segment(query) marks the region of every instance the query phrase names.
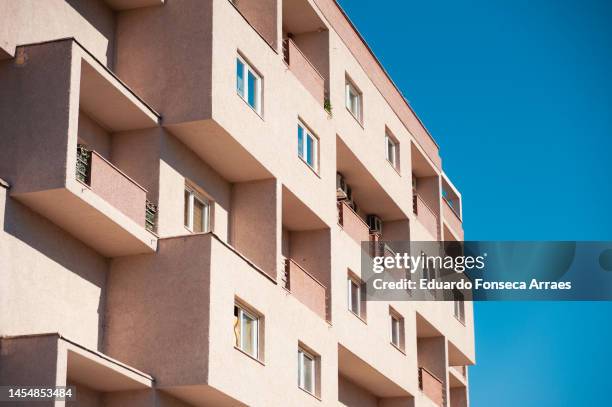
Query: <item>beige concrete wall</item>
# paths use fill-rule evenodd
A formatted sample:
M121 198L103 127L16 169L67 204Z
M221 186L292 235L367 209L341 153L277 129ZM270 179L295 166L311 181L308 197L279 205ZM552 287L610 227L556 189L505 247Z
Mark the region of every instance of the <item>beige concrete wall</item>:
M0 338L0 385L35 386L65 386L65 369L58 361L58 351L57 342L58 338L55 334L25 338ZM47 403L51 407L54 403Z
M65 404L66 407L105 407L106 405L104 402L104 394L98 391L92 389L84 385L68 380L66 384L68 386L74 386L77 395L77 399L73 401L66 401Z

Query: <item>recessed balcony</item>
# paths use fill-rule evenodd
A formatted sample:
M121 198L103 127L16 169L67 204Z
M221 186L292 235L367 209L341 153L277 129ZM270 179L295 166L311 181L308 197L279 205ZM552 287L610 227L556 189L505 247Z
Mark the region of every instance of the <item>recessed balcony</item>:
M285 259L284 282L284 287L301 302L322 318L326 320L326 287L307 271L292 259Z
M418 367L418 373L419 389L431 400L437 405L441 407L445 405L445 391L443 381L428 370L423 367Z
M283 54L284 60L290 70L300 82L312 95L319 104L324 105L325 85L325 79L308 59L292 39L288 38L283 40Z
M370 241L370 230L366 222L355 211L348 201L342 200L337 202L338 210L338 223L349 236L358 243Z
M419 224L428 234L423 234L415 231L411 237L411 240L440 240L441 228L440 217L441 219L439 176L433 164L421 150L413 143L411 143L412 183L413 212Z
M149 231L154 228L155 206L147 202L147 191L109 159L112 144L127 131L155 128L159 122L159 115L155 112L74 40L62 40L54 42L24 47L26 65L8 70L9 82L25 83L22 92L42 95L35 98L16 98L15 109L32 118L26 123L13 122L8 131L14 135L15 142L7 156L12 197L48 219L106 257L155 252L158 238ZM83 138L90 141L96 148L78 146ZM37 93L42 83L49 87L44 93Z
M444 174L442 177L442 215L445 226L449 227L452 232L457 238L456 240L463 240L464 237L461 214L461 199L458 193Z

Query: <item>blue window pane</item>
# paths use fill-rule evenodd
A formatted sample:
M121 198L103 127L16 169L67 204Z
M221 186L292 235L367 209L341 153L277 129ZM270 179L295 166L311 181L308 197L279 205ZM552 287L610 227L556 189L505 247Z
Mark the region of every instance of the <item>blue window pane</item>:
M304 129L300 126L298 124L298 156L304 158L303 155L303 147Z
M306 160L309 165L313 167L314 167L314 151L313 141L312 137L308 136L307 139L307 156Z
M237 91L240 95L244 97L244 64L239 60L241 59L237 59Z
M256 91L257 83L256 85L257 80L255 76L249 71L248 74L248 87L249 91L248 98L248 102L250 106L256 109L257 108L256 103Z

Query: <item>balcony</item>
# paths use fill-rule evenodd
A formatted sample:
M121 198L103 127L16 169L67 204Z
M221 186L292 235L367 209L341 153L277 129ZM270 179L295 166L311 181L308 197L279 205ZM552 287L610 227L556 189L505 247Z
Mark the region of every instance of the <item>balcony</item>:
M461 199L458 192L443 173L442 178L442 215L446 227L450 228L451 232L456 238L455 240L463 241L464 237L461 215Z
M21 67L11 67L6 71L8 83L23 84L18 88L9 86L0 98L13 98L14 114L32 118L28 121L11 121L7 131L14 136L15 142L0 161L0 172L4 172L12 186L10 196L49 220L104 256L111 257L155 252L158 238L150 232L155 222L155 206L147 203L146 191L124 171L124 166L131 167L128 159L121 164L109 161L111 146L123 156L133 157L133 152L128 153L129 143L123 143L123 133L131 130L150 131L159 124L159 116L77 42L72 39L21 47L29 62ZM40 95L33 99L16 97L14 92ZM40 93L41 86L48 86L47 92ZM78 146L85 141L89 147Z
M370 229L366 223L353 209L345 200L337 202L338 212L338 223L346 233L358 243L370 241Z
M437 377L427 369L423 367L418 367L418 375L419 389L430 399L437 405L441 407L446 406L446 394L443 381Z
M77 151L76 179L91 189L95 193L112 205L135 222L143 226L152 232L155 226L156 205L146 199L147 191L96 151L90 150L79 144Z
M315 99L322 105L324 104L325 84L324 78L302 52L292 39L288 38L283 41L283 54L284 60L290 70Z
M284 287L294 295L298 300L304 304L323 319L326 319L326 287L301 266L291 259L285 259L284 282Z
M437 240L439 236L439 227L438 218L433 210L429 207L425 201L420 195L415 193L413 196L413 210L418 220L431 234Z

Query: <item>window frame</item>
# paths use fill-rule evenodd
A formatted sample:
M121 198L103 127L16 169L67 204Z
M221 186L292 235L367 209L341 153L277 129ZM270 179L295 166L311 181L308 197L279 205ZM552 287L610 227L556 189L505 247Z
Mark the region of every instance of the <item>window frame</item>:
M298 348L298 387L308 393L316 397L317 391L317 357L311 352L307 350L304 347L300 346ZM306 381L305 368L304 359L308 359L311 366L310 381L312 388L310 389L306 388Z
M261 316L254 312L248 309L240 303L234 302L234 312L238 311L238 315L235 315L238 326L234 325L235 341L235 347L244 353L255 359L260 360L261 353L260 350L261 320ZM250 340L250 345L253 350L253 353L249 352L245 346L246 342L244 332L245 332L243 324L245 320L244 316L254 322L253 336ZM236 331L237 326L239 327L238 334Z
M357 278L353 276L349 275L347 279L347 300L348 310L353 314L362 320L364 320L365 313L363 308L362 299L362 282ZM356 294L356 304L353 303L353 292L352 290L354 286ZM353 309L353 305L355 305L357 312Z
M236 92L247 105L260 116L263 117L263 77L239 52L236 57ZM249 73L251 73L256 80L256 91L254 97L255 107L249 101ZM238 84L238 62L242 63L242 79L243 81L241 94Z
M345 82L345 107L358 122L359 124L363 125L363 93L347 75ZM356 106L357 112L354 112L352 108L351 93L352 93L357 97L357 102Z
M387 160L392 166L395 170L399 171L400 167L399 153L400 151L400 144L398 140L392 135L388 129L385 132L385 155ZM389 147L391 144L393 147L393 153L391 158L389 155Z
M390 344L403 353L405 353L405 324L404 317L392 307L389 305L390 329ZM395 333L394 330L395 328L397 328Z
M463 324L465 324L465 297L460 290L455 289L453 292L454 311L454 315L457 320Z
M186 209L184 206L184 211L187 210L187 224L184 225L187 230L192 233L206 233L210 232L212 228L211 217L211 213L212 201L208 199L193 186L186 183L184 189L184 197L188 194L186 205ZM202 219L202 232L194 232L194 203L196 200L203 204L204 208ZM185 215L184 217L184 223L185 223Z
M320 143L319 139L301 119L298 119L297 136L297 143L298 157L307 165L317 174L319 173L319 155ZM312 150L313 156L313 162L312 166L308 161L307 154L307 141L310 137L313 141L313 146ZM303 138L302 141L302 147L300 150L300 129L302 129Z

